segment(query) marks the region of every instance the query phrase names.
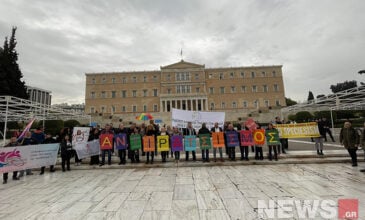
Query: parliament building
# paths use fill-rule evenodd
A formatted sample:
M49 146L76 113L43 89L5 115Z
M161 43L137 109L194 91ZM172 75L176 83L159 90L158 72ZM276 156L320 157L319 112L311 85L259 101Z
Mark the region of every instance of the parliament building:
M98 73L86 73L85 112L89 114L110 115L138 114L143 112L167 114L173 108L197 111L223 111L225 112L244 111L248 112L255 111L261 112L269 109L278 109L286 105L283 80L282 69L282 65L266 66L235 67L205 68L205 65L196 64L182 60L179 62L165 66L161 66L159 71L138 71Z

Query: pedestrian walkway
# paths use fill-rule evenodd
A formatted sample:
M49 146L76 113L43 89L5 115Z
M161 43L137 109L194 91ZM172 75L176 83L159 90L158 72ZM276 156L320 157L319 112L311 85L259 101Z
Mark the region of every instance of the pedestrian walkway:
M107 219L212 219L259 219L258 201L263 200L264 202L284 200L288 201L297 200L304 202L304 200L327 200L334 201L333 210L337 210L337 199L346 198L359 199L359 219L365 219L365 174L358 171L365 166L365 162L360 162L358 167L353 167L349 164L278 164L257 166L243 165L236 166L190 167L185 167L117 169L102 169L74 170L67 172L46 173L41 176L36 175L23 177L20 181L13 181L9 180L8 184L0 186L0 219L94 219L98 220ZM323 207L319 207L315 214L317 219L322 219ZM294 210L292 219L299 219L298 213Z

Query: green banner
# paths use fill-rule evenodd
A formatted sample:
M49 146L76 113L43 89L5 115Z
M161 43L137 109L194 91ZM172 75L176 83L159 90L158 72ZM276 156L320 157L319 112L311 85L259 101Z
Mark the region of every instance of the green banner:
M280 140L278 130L274 129L270 129L272 130L266 130L266 137L267 145L278 145L280 144Z
M199 137L200 148L203 150L207 150L212 148L211 140L210 138L210 134L200 134Z
M133 150L137 150L141 149L142 145L141 140L141 135L139 134L134 134L130 135L130 149Z

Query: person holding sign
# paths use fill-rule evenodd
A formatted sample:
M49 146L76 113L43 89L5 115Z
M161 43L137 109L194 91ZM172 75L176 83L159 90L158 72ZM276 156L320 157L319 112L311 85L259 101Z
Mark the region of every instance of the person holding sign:
M105 129L101 131L100 138L100 145L102 152L102 160L99 166L101 166L105 165L105 154L108 153L108 165L111 165L111 151L113 148L113 143L114 133L111 129L111 125L107 124L105 125Z
M208 128L206 127L206 123L203 123L201 128L199 129L198 136L199 134L200 147L202 151L202 158L203 162L210 162L209 159L209 149L211 148L210 137L210 132Z
M146 158L147 156L146 164L150 163L153 164L155 148L155 133L154 126L151 124L150 123L147 127L145 135L143 138L143 148L145 153L146 151ZM150 162L150 158L151 156L151 160Z
M272 151L274 151L274 158L277 162L278 158L278 155L277 146L281 145L280 144L279 134L277 129L275 128L274 127L272 123L269 123L265 133L266 133L266 136L267 144L269 148L269 160L271 161L273 158Z
M177 164L180 160L180 151L183 151L183 137L181 133L179 131L177 127L173 127L173 132L171 136L171 148L174 153L175 161Z
M255 146L255 160L262 160L264 159L263 155L263 151L262 146L263 146L265 142L264 143L265 137L265 130L260 128L262 127L258 124L257 123L257 127L254 133L255 139L260 139L260 136L262 141L262 139L264 140L260 143L256 143Z
M224 133L225 135L225 139L226 147L228 151L228 155L230 160L233 161L235 161L235 147L240 145L239 144L238 134L237 132L234 128L232 123L229 123L227 129Z
M20 143L17 142L17 137L13 137L10 139L10 143L9 143L3 147L11 147L20 146ZM3 184L7 184L8 177L8 173L3 173ZM17 177L18 171L14 171L12 177L13 180L21 180L19 179L21 178Z
M142 143L140 131L137 127L134 127L133 130L129 130L129 139L128 148L129 146L128 153L130 160L131 158L131 163L138 163L140 162L139 153L139 149L141 149L142 145Z
M183 135L185 136L189 136L196 135L196 131L195 130L192 126L192 122L188 122L187 124L187 128L183 129ZM192 151L193 161L196 161L196 151ZM186 151L186 158L185 158L187 162L189 159L189 151Z
M128 136L128 132L127 128L125 128L123 123L121 123L116 131L115 140L116 148L118 149L118 153L120 160L119 165L126 164L126 150L128 147L128 142L127 138Z
M252 146L253 144L253 140L252 131L246 126L246 122L243 122L241 128L242 129L240 132L240 144L241 160L244 160L249 161L248 154L249 156L249 146Z
M169 137L166 132L166 128L162 126L161 131L159 136L157 136L157 150L161 152L162 162L165 163L166 161L167 155L169 151Z
M215 122L214 125L211 129L212 138L215 139L218 137L219 138L219 134L222 134L222 138L223 146L224 146L224 140L223 129L220 127L219 126L218 122ZM213 146L213 150L214 162L216 162L216 155L217 149L219 150L220 158L221 162L224 162L223 156L223 152L222 148L224 147L218 147ZM219 141L219 139L217 140Z
M60 145L61 149L61 157L62 161L61 165L62 167L62 171L65 172L66 170L65 165L67 165L67 170L70 171L70 164L71 154L72 146L71 141L69 135L65 135L63 140L62 140Z

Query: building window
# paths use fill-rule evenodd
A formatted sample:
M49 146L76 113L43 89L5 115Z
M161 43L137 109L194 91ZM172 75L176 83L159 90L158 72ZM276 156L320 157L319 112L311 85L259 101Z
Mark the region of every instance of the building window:
M197 72L195 75L195 80L199 80L199 74Z
M262 77L266 77L266 74L263 70L262 75Z
M114 85L115 81L115 78L112 78L112 82Z
M176 88L177 93L190 93L191 91L191 86L189 85L177 85Z
M181 73L176 73L176 81L189 81L190 79L190 73L188 72L179 72Z
M198 86L196 89L196 93L200 93L200 88Z
M247 101L243 101L243 108L247 108L248 106L248 105Z
M95 98L95 92L91 92L91 98Z
M280 101L281 100L276 100L276 106L281 106Z
M212 79L213 75L214 74L209 74L208 78L211 79Z
M236 87L235 86L231 86L231 93L235 93L236 91Z
M132 111L135 112L137 112L137 106L133 105L132 107Z
M251 78L255 78L255 72L251 72Z
M116 91L112 91L112 98L115 98L116 96Z
M126 112L126 106L122 106L122 112Z
M115 106L111 106L111 113L114 113L115 111Z
M154 82L158 81L157 80L157 76L155 74L153 77Z
M232 102L232 108L237 108L237 106L236 102Z
M132 77L132 82L135 83L137 82L137 77L135 76Z
M122 78L122 82L123 84L127 83L127 78L125 77Z
M234 78L234 72L232 72L231 71L230 76L231 79Z
M212 87L209 88L209 93L212 94L214 94L214 88Z
M104 91L101 92L101 97L104 98L106 98L106 92Z
M221 104L221 108L224 109L225 107L225 102L222 102Z
M258 108L259 106L259 101L257 100L256 99L253 103L255 108Z
M252 92L257 92L257 87L258 86L254 85L252 87Z
M225 87L220 87L220 93L223 94L225 93Z
M101 108L101 112L104 113L105 111L105 106L102 106Z
M243 72L241 72L241 78L244 78L245 77L245 73Z
M146 97L147 97L148 90L143 90L143 96Z
M96 83L95 78L92 78L92 84L95 84Z
M273 84L275 85L273 87L275 92L278 92L279 90L279 88L277 84Z
M241 92L244 92L242 93L246 92L246 86L241 86Z
M145 104L143 107L143 111L146 112L147 112L147 106Z
M143 78L143 82L147 82L147 76L144 76Z
M153 106L154 113L155 112L159 111L158 110L158 107L155 103Z
M219 76L220 81L221 80L224 79L224 73L220 73Z
M276 72L274 70L272 73L272 77L276 77Z
M210 109L213 110L215 108L214 103L210 103Z
M106 78L104 78L106 77L102 78L102 83L106 83Z
M265 100L265 107L269 107L269 100Z
M263 85L263 92L268 92L268 86L267 85Z
M90 108L90 113L95 113L95 108L93 107Z
M126 94L127 92L128 91L124 90L122 92L122 98L126 98Z
M137 96L137 92L138 91L134 90L132 92L132 97L136 97Z
M169 94L171 94L171 89L169 87L167 90L168 95Z
M156 97L158 96L158 90L157 89L153 89L153 96Z
M166 77L166 81L170 81L171 79L171 75L169 73Z

